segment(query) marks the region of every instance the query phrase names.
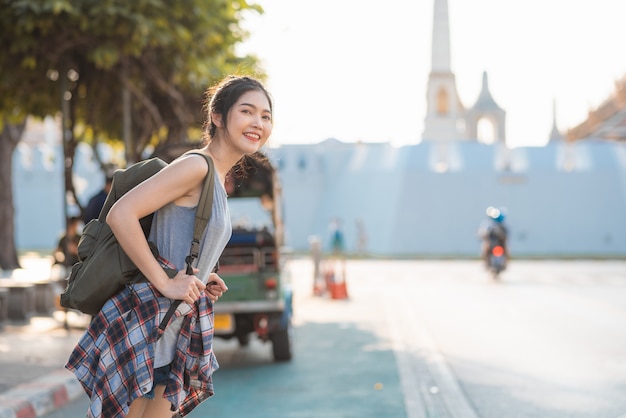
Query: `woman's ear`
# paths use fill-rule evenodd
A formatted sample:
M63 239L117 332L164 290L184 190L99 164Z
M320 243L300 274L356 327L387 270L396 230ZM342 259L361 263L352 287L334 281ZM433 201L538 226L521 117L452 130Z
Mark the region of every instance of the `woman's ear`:
M216 127L218 127L222 128L223 126L222 114L221 114L213 112L211 114L211 120Z

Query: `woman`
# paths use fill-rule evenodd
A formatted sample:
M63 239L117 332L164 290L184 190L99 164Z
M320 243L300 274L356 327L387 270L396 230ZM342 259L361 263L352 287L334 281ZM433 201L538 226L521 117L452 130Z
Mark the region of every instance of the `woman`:
M211 157L215 166L215 188L212 214L201 243L200 257L193 275L187 275L184 268L192 237L195 212L208 168L205 159L200 155L184 154L158 173L123 196L110 210L107 220L120 244L148 280L128 287L106 303L72 353L66 367L75 373L92 401L87 416L111 418L115 417L150 418L171 417L174 411L184 416L214 392L210 376L218 367L212 348L213 326L213 305L228 287L212 270L232 233L224 183L227 173L245 156L255 153L265 144L272 130L272 104L270 96L261 83L252 78L229 76L208 92L207 120L205 132L205 145L199 151ZM153 255L138 220L156 211L149 240L156 243L161 257L158 262ZM175 298L184 301L162 336L156 331L159 323ZM162 267L174 265L179 273L172 279L168 278Z

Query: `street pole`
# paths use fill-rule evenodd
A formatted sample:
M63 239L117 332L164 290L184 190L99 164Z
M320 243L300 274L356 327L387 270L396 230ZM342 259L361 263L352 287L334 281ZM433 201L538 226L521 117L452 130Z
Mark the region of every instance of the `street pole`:
M68 189L67 186L69 181L71 181L71 176L68 180L68 171L69 157L68 153L69 143L68 145L69 137L67 130L69 110L68 106L69 104L67 94L69 94L68 85L67 71L65 67L63 67L59 73L60 78L61 118L61 137L63 148L63 168L64 172L63 193L63 211L65 218L65 236L69 237L69 208L67 196ZM62 249L65 259L68 257L67 250L67 244Z
M132 121L131 108L131 97L130 92L126 86L122 83L122 137L125 147L125 153L126 163L130 163L130 151L132 146L131 141L131 126ZM122 69L124 78L128 80L128 59L126 56L123 60Z

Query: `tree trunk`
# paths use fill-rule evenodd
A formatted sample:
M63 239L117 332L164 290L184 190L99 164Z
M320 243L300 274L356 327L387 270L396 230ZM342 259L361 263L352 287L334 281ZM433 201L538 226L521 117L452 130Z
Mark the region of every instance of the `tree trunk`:
M3 128L0 134L0 246L0 268L4 270L9 270L20 268L15 241L15 227L14 222L15 210L13 202L12 175L12 156L20 140L26 124L26 118L20 124L11 124L6 120L3 121Z

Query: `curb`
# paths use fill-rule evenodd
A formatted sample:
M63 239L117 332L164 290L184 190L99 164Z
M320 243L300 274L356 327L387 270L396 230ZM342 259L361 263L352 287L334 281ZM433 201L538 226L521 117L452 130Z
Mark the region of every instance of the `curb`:
M60 408L75 400L84 393L80 384L71 372L65 369L58 369L47 375L30 382L19 385L7 391L0 394L0 418L32 418L41 417L48 413Z

